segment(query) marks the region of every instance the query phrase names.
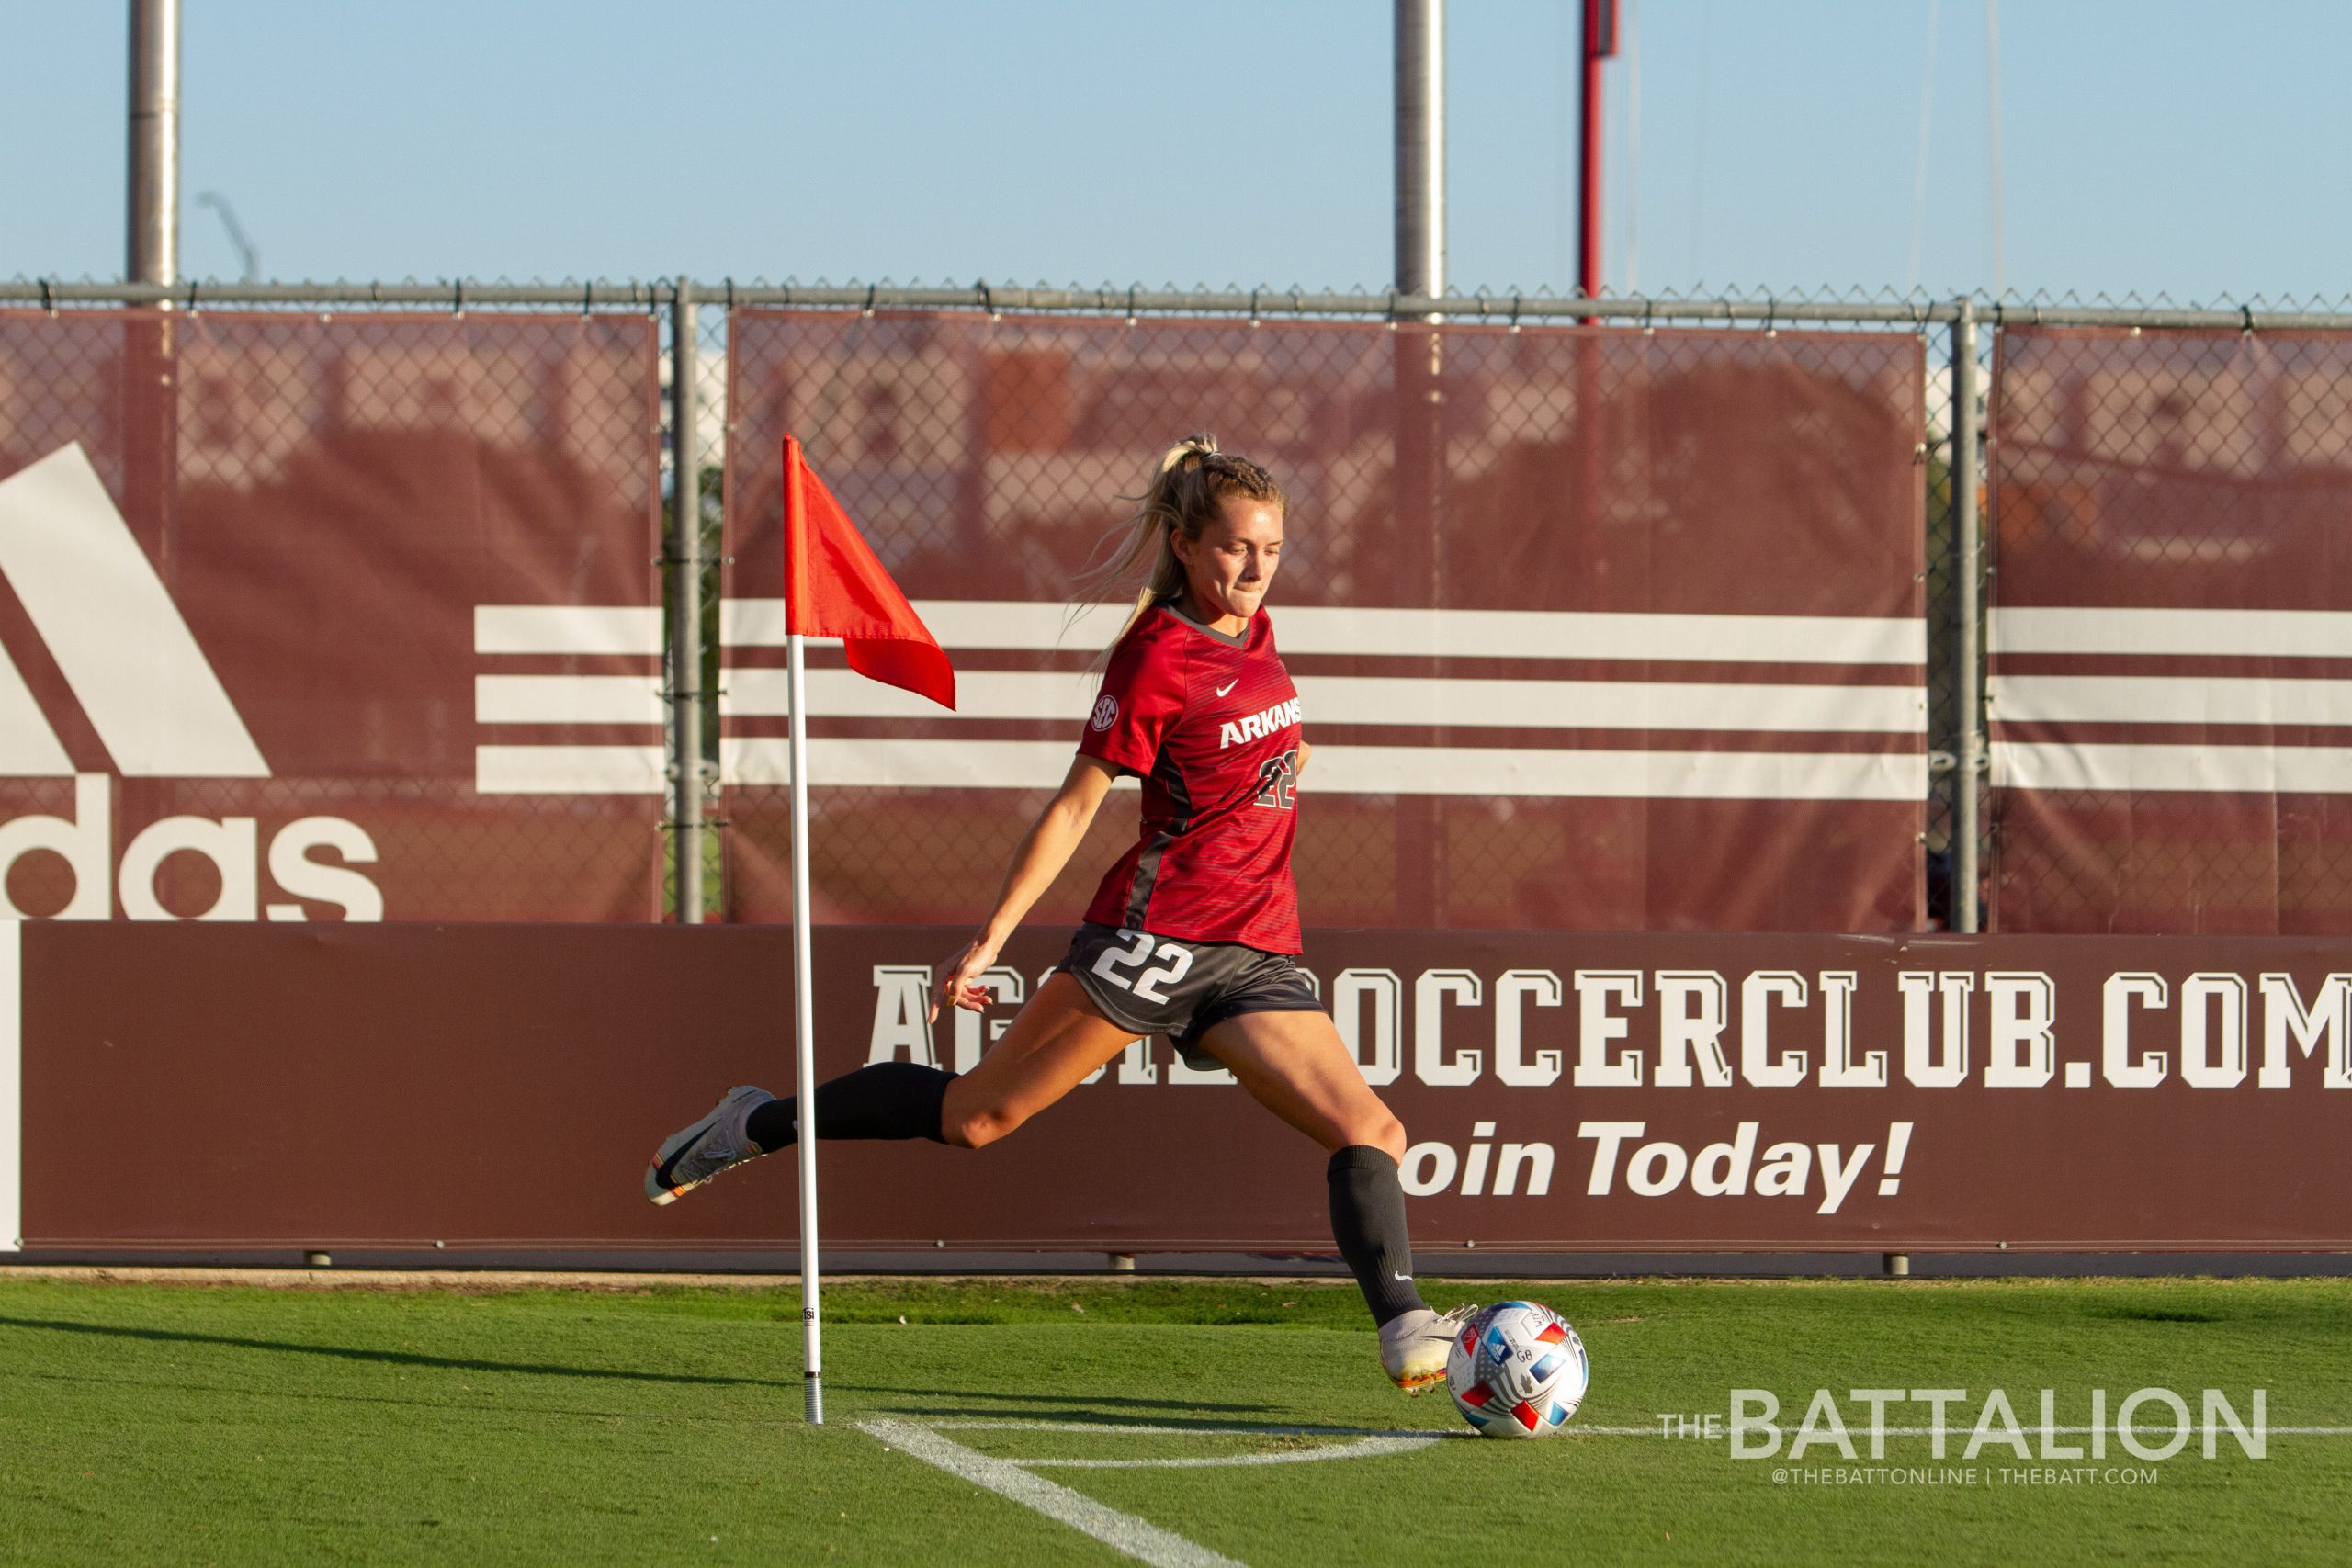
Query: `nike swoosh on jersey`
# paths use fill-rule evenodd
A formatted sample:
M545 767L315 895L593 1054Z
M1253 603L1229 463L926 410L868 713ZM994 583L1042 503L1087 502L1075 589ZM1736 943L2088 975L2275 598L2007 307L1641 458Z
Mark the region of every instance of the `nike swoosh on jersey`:
M1226 685L1216 689L1216 694L1221 697L1231 692L1238 683L1238 679L1234 682L1229 682Z

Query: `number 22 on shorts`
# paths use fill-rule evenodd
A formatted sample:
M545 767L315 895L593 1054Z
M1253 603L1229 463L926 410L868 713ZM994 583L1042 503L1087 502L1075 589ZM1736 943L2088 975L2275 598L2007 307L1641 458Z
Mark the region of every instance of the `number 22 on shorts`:
M1154 949L1155 939L1149 932L1124 931L1118 934L1131 944L1126 949L1106 948L1092 964L1095 973L1148 1002L1163 1005L1171 1000L1159 987L1181 980L1193 963L1193 952L1178 942L1162 941ZM1166 962L1131 977L1119 972L1140 965L1155 956Z

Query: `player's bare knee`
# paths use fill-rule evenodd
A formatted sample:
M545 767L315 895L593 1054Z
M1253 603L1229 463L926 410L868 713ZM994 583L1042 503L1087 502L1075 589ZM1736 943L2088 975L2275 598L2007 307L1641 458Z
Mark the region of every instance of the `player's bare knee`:
M1393 1114L1385 1113L1377 1120L1367 1122L1357 1130L1353 1142L1379 1149L1402 1165L1408 1148L1407 1134L1401 1123Z

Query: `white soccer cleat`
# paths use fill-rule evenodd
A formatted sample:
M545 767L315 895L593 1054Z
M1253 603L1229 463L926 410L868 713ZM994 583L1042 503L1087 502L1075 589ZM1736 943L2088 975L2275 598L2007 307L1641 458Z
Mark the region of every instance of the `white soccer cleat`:
M663 1142L649 1165L644 1182L646 1197L656 1205L666 1205L733 1166L765 1153L752 1143L745 1130L750 1111L775 1098L761 1088L745 1085L729 1089L710 1112Z
M1426 1308L1413 1310L1382 1325L1379 1332L1380 1354L1385 1371L1398 1388L1416 1394L1446 1379L1448 1352L1476 1305L1464 1305L1441 1314Z

